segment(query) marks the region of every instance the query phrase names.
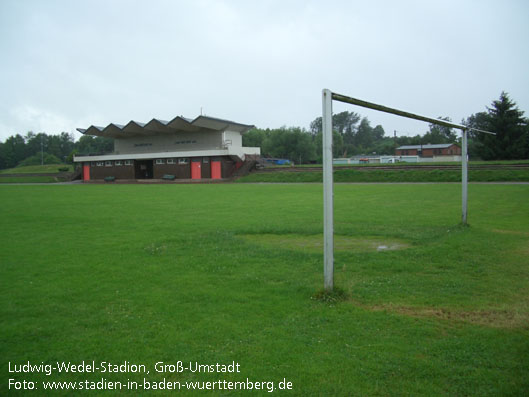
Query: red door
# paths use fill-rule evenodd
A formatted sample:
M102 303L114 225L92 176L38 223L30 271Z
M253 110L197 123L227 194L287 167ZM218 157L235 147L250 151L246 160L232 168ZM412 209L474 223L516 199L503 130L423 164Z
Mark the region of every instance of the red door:
M83 180L85 181L89 181L90 179L90 165L88 164L84 164L83 167Z
M218 161L211 161L211 179L221 179L221 162L217 160Z
M201 179L201 162L202 164L201 158L197 159L192 159L191 166L191 179Z

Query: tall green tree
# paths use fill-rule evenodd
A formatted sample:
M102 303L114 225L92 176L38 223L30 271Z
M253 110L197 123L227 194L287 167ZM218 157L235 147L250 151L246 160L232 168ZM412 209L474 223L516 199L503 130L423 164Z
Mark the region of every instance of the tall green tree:
M36 134L30 130L25 136L25 140L27 151L27 155L30 156L41 152L41 141L44 145L47 141L47 135L43 133Z
M502 92L498 100L493 101L491 107L487 107L487 111L478 113L471 116L464 123L471 127L490 131L496 133L496 135L492 135L475 132L470 133L472 141L471 147L477 156L485 160L492 160L529 159L529 126L528 119L523 117L524 112L519 109L514 101L512 101L506 92Z
M354 112L344 111L333 116L333 129L337 131L344 139L344 144L348 138L352 141L352 137L353 137L358 127L358 123L362 117L360 115Z
M270 134L270 129L265 129L254 128L242 135L242 142L243 146L250 147L262 147L265 140Z
M434 144L453 143L457 142L457 135L452 128L435 124L429 124L429 131L425 133L422 139L422 144ZM449 117L439 117L439 119L444 121L453 122Z
M333 131L333 157L336 158L340 157L344 157L347 153L344 154L345 149L344 148L343 138L341 134L336 131ZM319 132L314 138L315 148L318 162L322 164L323 156L323 133Z
M6 140L2 146L2 151L0 154L2 158L1 162L4 166L4 168L11 168L16 166L17 164L28 156L27 150L24 137L19 134L15 135L16 136L11 136Z
M354 154L357 152L355 144L355 139L361 118L361 116L354 112L345 111L332 115L333 133L333 157L342 157ZM321 161L322 117L317 117L310 125L310 132L313 134L316 145L316 149L319 161Z
M479 138L480 133L476 133L471 130L468 135L468 151L470 158L482 158L483 154L482 153L483 149L484 151L483 144ZM488 116L487 112L479 112L472 115L465 120L462 121L462 124L471 127L485 130L484 129L488 128Z
M333 126L333 130L336 131L345 138L346 136L351 138L351 142L347 142L352 144L352 138L356 131L358 122L360 121L361 117L358 113L345 111L344 112L333 114L332 119ZM322 132L322 117L318 117L310 123L310 130L311 134L315 135Z
M71 153L75 146L74 139L74 135L64 132L58 135L48 135L44 133L34 134L33 132L29 132L25 138L26 144L27 158L41 152L41 147L46 152L64 161L67 156Z
M85 155L90 154L94 154L109 153L114 150L114 142L112 138L103 137L95 136L83 135L75 145L75 149L81 154Z
M262 155L274 158L284 158L289 159L295 163L302 163L312 161L316 159L315 145L312 136L305 130L298 127L291 127L289 128L283 127L278 129L267 130L261 146ZM254 135L258 135L256 132Z
M4 142L0 142L0 169L3 169L8 168L7 151L6 147L5 149L5 144Z
M399 146L394 138L390 137L384 137L383 139L379 140L376 141L371 151L371 149L369 151L374 152L378 155L394 155L395 153L395 149Z
M374 141L378 141L376 142L383 140L385 135L385 132L382 126L380 125L378 125L373 128L372 134L373 132L373 137Z
M372 146L374 139L373 129L370 124L369 120L365 116L361 121L356 134L354 141L355 145L364 150L368 149Z

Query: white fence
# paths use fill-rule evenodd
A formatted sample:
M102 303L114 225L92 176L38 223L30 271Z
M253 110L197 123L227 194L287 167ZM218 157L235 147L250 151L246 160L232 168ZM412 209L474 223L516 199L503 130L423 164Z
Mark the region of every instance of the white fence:
M446 156L439 156L427 157L413 156L367 156L347 158L337 158L333 159L333 165L363 164L370 164L383 163L383 164L404 162L409 163L422 163L445 162L461 162L462 158L458 155Z

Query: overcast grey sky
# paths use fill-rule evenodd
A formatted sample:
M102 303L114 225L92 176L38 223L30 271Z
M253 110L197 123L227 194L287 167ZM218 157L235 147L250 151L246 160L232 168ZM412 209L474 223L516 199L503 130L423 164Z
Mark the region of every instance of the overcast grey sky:
M118 0L86 1L0 0L0 139L30 131L54 134L93 124L105 126L111 122L124 124L131 119L146 122L154 117L168 120L178 115L194 118L203 110L204 114L262 127L299 126L307 128L312 120L321 115L321 89L327 88L339 93L432 117L449 116L456 122L485 108L505 89L529 117L529 2L523 0L485 1L453 0L431 1L265 1L206 0L190 1L134 1ZM335 102L334 111L352 110L368 117L373 126L381 123L388 135L424 133L428 128L426 124Z

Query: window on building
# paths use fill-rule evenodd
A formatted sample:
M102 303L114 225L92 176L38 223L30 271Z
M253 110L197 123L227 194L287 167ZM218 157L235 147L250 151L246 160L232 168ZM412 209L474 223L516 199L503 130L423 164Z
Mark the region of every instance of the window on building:
M96 162L96 166L103 166L104 164L104 162L100 161L98 162Z
M122 166L123 165L122 161L118 161L120 160L116 161L115 162L115 166Z
M209 157L203 157L203 163L205 164L209 163Z
M175 162L174 158L171 158L167 159L167 164L175 164Z
M165 163L164 159L156 159L156 164L159 165L165 164Z
M132 160L125 160L124 164L125 166L129 166L132 165Z
M105 161L105 166L108 167L112 166L112 161Z
M91 166L93 167L96 166L96 162L91 162Z
M187 158L179 158L178 160L178 164L180 165L184 164L188 164L189 163L189 159Z

